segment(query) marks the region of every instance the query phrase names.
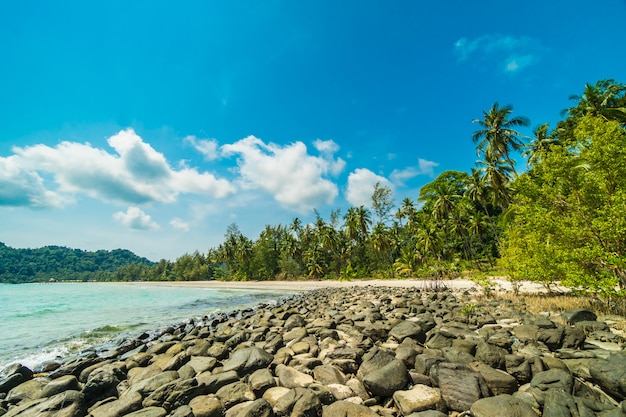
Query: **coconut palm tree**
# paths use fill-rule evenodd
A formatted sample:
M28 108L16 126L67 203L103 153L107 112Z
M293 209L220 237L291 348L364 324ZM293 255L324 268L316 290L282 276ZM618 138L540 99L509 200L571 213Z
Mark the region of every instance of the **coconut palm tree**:
M502 107L497 102L487 111L483 111L483 119L476 119L472 122L480 124L480 129L473 133L472 138L477 145L477 151L478 155L484 155L485 158L503 158L510 166L514 174L516 173L514 167L515 163L511 158L511 151L517 151L521 149L523 145L520 133L514 128L521 127L526 127L530 125L529 121L526 117L520 116L512 116L513 107L509 104Z
M549 130L549 125L547 122L536 127L533 132L534 137L530 140L532 141L526 145L523 154L527 159L527 165L531 167L540 161L546 154L549 150L551 146L557 143L557 139L555 137Z

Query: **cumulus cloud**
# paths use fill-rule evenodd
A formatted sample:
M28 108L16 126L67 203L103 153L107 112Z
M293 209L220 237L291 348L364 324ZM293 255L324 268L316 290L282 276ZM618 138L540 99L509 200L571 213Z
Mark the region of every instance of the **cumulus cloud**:
M393 189L393 186L387 178L380 176L369 170L364 168L359 168L349 174L346 195L346 199L351 205L357 207L362 205L368 207L370 207L372 203L372 195L374 191L375 184L378 183L382 186L388 187Z
M4 158L0 158L0 206L29 206L37 208L56 207L61 207L70 202L71 198L67 197L46 189L44 185L44 180L36 171L28 170L21 166L19 158L15 156Z
M434 168L440 165L436 162L427 160L426 159L418 158L418 167L409 167L399 170L395 170L391 173L390 177L393 182L398 185L404 185L405 182L410 179L420 175L425 175L430 177L434 177Z
M213 139L199 139L192 135L191 135L184 138L184 142L189 144L204 156L205 161L211 161L219 158L218 144L217 140Z
M249 136L232 144L228 144L221 147L223 156L238 156L237 162L239 172L245 187L253 189L260 189L272 195L283 207L301 212L306 212L322 205L331 204L339 193L337 187L333 182L323 177L329 174L336 175L344 168L345 162L339 158L335 158L334 154L339 148L331 141L316 141L314 145L321 155L313 156L308 154L306 145L300 141L285 146L281 146L271 143L267 144L254 136Z
M169 165L164 156L142 140L132 129L126 129L109 138L107 142L115 153L96 148L89 144L64 141L53 147L41 144L23 148L14 147L14 155L7 158L0 158L0 184L3 190L9 190L4 184L12 184L14 195L18 191L29 197L17 200L9 195L0 197L5 203L13 201L12 205L51 206L61 206L71 201L75 194L85 194L96 199L137 204L152 202L173 203L181 193L200 194L216 198L222 198L234 192L234 186L224 179L219 179L209 173L186 167L176 170ZM56 183L56 189L42 180L46 175Z
M173 218L170 222L170 226L175 229L184 232L189 232L190 230L190 224L177 217Z
M471 39L466 37L459 39L454 46L454 51L459 61L462 62L472 60L477 62L482 65L495 62L501 72L513 73L517 72L538 62L545 49L538 40L527 36L516 37L504 35L486 34L479 37Z
M160 228L158 224L152 220L151 216L145 213L139 208L135 206L130 206L126 212L117 212L113 214L113 218L119 223L131 229L137 230L152 231L157 230Z

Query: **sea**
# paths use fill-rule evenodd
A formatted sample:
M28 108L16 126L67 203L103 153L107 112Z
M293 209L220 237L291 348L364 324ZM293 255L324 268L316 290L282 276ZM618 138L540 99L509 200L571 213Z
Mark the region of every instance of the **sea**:
M119 345L125 339L138 337L145 332L152 333L189 320L264 304L273 304L294 295L294 292L269 290L216 289L176 286L154 286L149 284L95 283L47 283L43 284L0 284L0 372L12 363L20 363L32 369L45 361L63 361L74 357L87 350L102 350Z

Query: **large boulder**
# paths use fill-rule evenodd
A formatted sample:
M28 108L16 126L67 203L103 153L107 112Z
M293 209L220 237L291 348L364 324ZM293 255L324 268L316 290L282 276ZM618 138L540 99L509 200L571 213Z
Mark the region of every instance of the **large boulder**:
M33 372L28 368L20 364L14 364L7 367L4 371L5 377L0 380L0 393L7 393L14 388L20 384L29 380L33 378Z
M256 370L268 367L274 359L273 355L258 347L251 347L249 348L243 348L235 351L231 356L224 364L223 371L236 371L238 375L242 376L251 373Z
M463 365L446 363L439 363L438 370L439 387L441 395L448 409L461 412L468 410L472 404L481 398L489 396L489 390L485 381L481 374L472 370L468 367Z
M489 397L478 400L471 406L470 410L473 417L501 417L505 416L510 417L537 417L537 414L530 405L508 394L503 394L493 397Z
M561 313L561 316L567 323L572 324L583 321L594 321L597 319L597 315L593 311L586 309L572 309Z
M395 359L386 365L367 374L362 380L363 384L369 392L376 396L388 397L392 396L394 392L405 388L409 381L407 369L404 363L400 360Z
M3 417L84 417L86 410L86 406L83 394L79 391L69 390L51 397L27 402L9 410Z
M606 359L597 361L590 369L591 375L596 383L608 393L619 400L626 400L626 352L622 351L611 355Z
M405 338L410 338L415 340L423 344L426 339L426 334L422 328L417 323L410 321L402 321L391 329L389 335L393 337L401 343Z

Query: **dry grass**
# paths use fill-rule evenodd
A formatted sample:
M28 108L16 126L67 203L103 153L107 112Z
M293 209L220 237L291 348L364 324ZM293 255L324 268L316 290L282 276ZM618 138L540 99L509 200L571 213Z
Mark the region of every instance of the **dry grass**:
M565 294L547 295L549 294L521 294L516 296L511 293L498 294L498 298L509 299L515 302L520 302L522 298L527 311L534 314L547 311L555 313L560 313L565 310L586 308L595 310L593 301L590 297L576 296Z

